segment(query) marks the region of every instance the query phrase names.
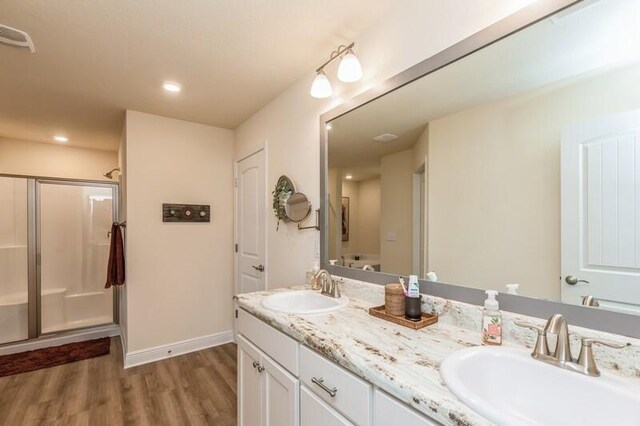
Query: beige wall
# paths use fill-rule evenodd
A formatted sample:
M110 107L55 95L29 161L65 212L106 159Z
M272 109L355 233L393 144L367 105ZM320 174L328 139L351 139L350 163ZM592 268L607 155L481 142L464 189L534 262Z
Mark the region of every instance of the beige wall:
M355 38L357 53L365 73L363 80L354 84L344 85L331 76L334 87L334 96L323 101L309 97L309 88L314 76L313 70L236 129L235 160L240 159L266 145L268 149L267 160L268 171L267 184L270 193L280 175L287 174L295 180L300 190L307 194L315 207L319 206L320 173L319 168L319 115L348 100L356 94L375 86L387 79L521 8L533 0L475 0L443 1L405 0L391 13L368 31ZM279 232L275 231L275 219L271 213L267 222L268 286L272 288L301 283L315 256L318 236L315 232L299 232L294 225L281 226ZM328 73L335 73L335 68L328 67Z
M380 206L381 198L380 179L369 179L362 181L343 181L342 188L342 197L350 197L350 237L348 242L342 242L342 254L375 255L379 255L380 251Z
M548 89L470 109L430 123L429 158L429 265L444 283L459 283L478 288L494 288L503 292L507 283L521 283L520 294L559 300L560 293L560 136L562 128L569 124L614 113L640 108L640 92L633 90L640 68L636 66L552 91Z
M19 140L0 138L0 173L22 175L68 178L94 180L108 180L102 175L118 165L118 154L114 151L106 151L87 149L54 144L50 144Z
M381 189L380 179L370 179L359 182L359 207L356 225L358 230L358 250L363 254L371 254L378 255L380 252L380 233Z
M233 132L228 130L136 112L128 111L126 119L127 251L127 290L128 352L136 351L232 330L233 256ZM207 204L211 204L212 218L211 223L162 223L162 202Z
M426 158L428 154L429 144L429 124L427 124L421 134L418 138L416 142L413 146L413 154L414 160L413 167L415 172L419 172L423 170L426 164Z
M408 149L392 155L386 156L381 159L381 203L383 207L380 219L380 256L381 270L388 273L399 274L407 274L413 270L413 149Z

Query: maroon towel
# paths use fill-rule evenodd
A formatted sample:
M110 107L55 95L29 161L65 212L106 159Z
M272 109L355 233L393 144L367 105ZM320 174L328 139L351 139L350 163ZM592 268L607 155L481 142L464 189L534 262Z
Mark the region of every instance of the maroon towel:
M107 276L105 288L109 288L113 285L123 285L125 282L125 265L122 234L121 229L118 223L113 223L111 230L111 239L107 272Z

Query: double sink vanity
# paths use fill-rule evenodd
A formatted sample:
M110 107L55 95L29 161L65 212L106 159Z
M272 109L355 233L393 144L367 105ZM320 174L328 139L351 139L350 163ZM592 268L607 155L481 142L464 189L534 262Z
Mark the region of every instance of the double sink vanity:
M593 351L601 376L595 377L564 369L531 356L539 340L534 332L513 323L519 322L544 329L544 320L504 312L504 345L500 347L481 346L479 307L423 294L423 311L437 313L440 322L421 330L413 330L370 316L367 309L384 302L384 287L343 278L339 284L341 297L333 298L303 287L242 294L236 297L239 309L238 338L238 408L240 425L300 425L304 426L359 425L542 425L593 424L640 425L640 366L634 361L640 358L640 340L571 326L570 342L575 359L583 337L597 338L625 348L594 347ZM549 336L550 353L556 346L554 340Z
M303 289L283 289L239 295L239 418L241 426L332 425L593 425L640 426L640 179L640 91L635 90L640 72L639 2L630 0L549 0L532 4L320 115L320 205L317 228L320 232L319 264L326 270L324 281L336 284L318 292ZM410 275L418 276L423 312L438 315L438 322L418 331L368 315L369 309L384 303L384 285ZM502 312L502 347L481 346L481 319L485 290L497 291Z

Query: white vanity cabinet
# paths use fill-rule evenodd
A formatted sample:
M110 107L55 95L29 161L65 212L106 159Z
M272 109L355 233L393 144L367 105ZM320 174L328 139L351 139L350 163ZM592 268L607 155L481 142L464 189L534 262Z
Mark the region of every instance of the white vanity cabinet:
M321 355L294 340L241 309L239 313L238 330L238 425L243 426L342 426L348 425L367 426L430 426L438 424Z
M241 336L238 336L238 424L242 426L299 426L299 381L269 357Z
M377 388L374 392L374 426L389 426L393 425L414 426L438 426L438 423L417 412L411 408Z
M354 425L313 392L302 384L300 394L300 402L301 426L349 426Z

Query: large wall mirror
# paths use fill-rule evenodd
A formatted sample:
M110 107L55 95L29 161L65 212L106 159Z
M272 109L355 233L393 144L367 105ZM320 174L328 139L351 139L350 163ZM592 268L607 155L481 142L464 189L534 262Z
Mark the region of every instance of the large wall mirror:
M425 279L479 289L494 289L539 299L577 305L584 303L623 313L640 314L640 24L640 2L635 0L585 0L379 97L327 120L325 185L327 199L324 262L340 268L373 270L395 275L415 274Z

